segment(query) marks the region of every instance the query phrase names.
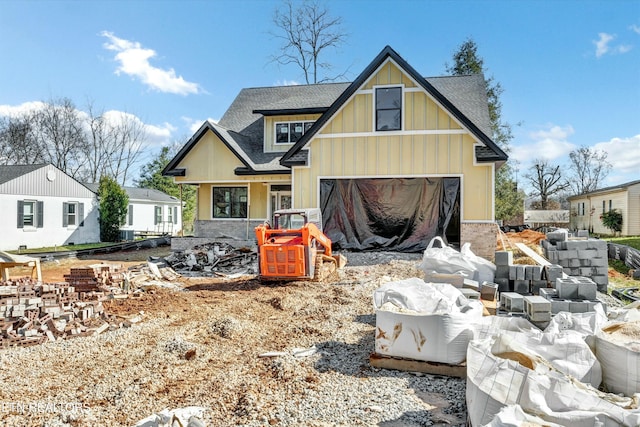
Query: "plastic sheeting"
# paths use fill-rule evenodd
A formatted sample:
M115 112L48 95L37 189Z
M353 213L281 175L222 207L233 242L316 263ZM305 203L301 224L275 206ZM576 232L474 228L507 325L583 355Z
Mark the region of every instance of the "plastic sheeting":
M390 250L402 252L419 252L425 250L428 242L435 236L444 236L458 205L460 182L459 178L379 178L375 179L323 179L320 183L320 191L324 233L332 240L335 249L361 250Z

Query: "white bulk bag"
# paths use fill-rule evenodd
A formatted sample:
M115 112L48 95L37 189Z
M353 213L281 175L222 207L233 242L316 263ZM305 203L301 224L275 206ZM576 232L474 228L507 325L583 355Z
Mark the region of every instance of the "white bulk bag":
M450 284L438 283L427 283L417 278L413 278L385 284L374 292L373 300L376 313L375 349L378 354L426 361L455 364L465 361L468 343L473 337L473 324L482 317L483 307L480 302L467 300L460 292Z
M477 274L477 269L470 260L461 253L446 245L441 237L434 237L429 243L423 254L423 259L419 268L427 274L433 272L445 274L459 274L466 278L476 280ZM438 241L441 247L435 247L434 244Z
M603 372L603 384L609 392L620 393L630 397L636 393L640 393L640 320L631 322L611 322L601 329L596 335L596 354L601 364Z
M491 422L504 406L518 404L527 414L534 414L546 421L568 427L605 426L640 426L640 410L624 408L634 408L632 399L601 392L594 388L560 372L540 356L523 352L523 346L513 345L513 340L503 340L497 337L471 341L468 348L467 359L467 390L466 395L468 415L472 426L480 426Z

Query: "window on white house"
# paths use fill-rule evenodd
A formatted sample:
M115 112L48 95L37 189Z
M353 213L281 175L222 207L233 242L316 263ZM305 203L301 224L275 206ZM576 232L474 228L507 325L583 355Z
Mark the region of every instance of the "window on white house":
M609 211L611 211L613 209L612 200L609 200Z
M67 227L84 226L84 204L76 202L68 202L63 204L63 227Z
M174 206L173 208L174 212L174 224L177 224L178 222L178 211L177 207Z
M578 215L580 216L584 216L585 212L585 204L584 202L580 202L579 204L578 202Z
M155 206L154 213L154 225L156 225L162 223L163 219L163 217L162 206Z
M603 214L607 211L605 210L606 208L606 203L604 199L602 202L602 212Z
M127 214L128 216L128 224L129 226L133 225L133 205L129 205Z
M169 223L173 223L173 210L171 206L169 206L167 212L167 220Z
M213 218L247 218L247 187L213 187L213 204L212 208L213 214Z
M310 129L314 122L312 121L298 121L296 122L279 122L275 123L275 144L295 143Z
M376 88L375 93L376 129L378 131L384 131L401 130L402 104L402 87L383 87L381 88Z
M19 200L17 203L17 228L43 228L43 201L27 200Z

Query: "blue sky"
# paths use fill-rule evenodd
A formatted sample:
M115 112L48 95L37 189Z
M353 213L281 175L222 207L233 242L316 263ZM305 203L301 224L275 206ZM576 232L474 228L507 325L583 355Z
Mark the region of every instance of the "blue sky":
M353 80L387 44L425 76L446 75L445 66L459 45L470 36L477 44L489 75L502 85L503 120L513 125L512 160L518 160L520 181L534 158L547 158L551 163L565 165L569 151L583 145L606 151L613 168L605 184L613 185L640 178L640 1L443 1L329 0L324 2L332 15L342 17L348 43L323 58L333 64L335 75L346 71L347 80ZM271 18L280 1L161 1L112 1L0 0L0 115L26 108L30 103L64 97L70 98L82 110L90 100L98 109L121 111L136 115L146 126L150 136L150 153L156 152L161 145L186 141L205 119L218 120L242 88L301 83L305 80L296 67L280 67L268 60L278 49L279 41L269 33L275 31Z

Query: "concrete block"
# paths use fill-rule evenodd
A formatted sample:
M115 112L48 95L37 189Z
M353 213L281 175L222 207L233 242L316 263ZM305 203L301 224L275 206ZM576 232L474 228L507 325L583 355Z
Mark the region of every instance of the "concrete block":
M567 240L568 236L568 231L566 230L558 230L551 232L547 233L547 240L548 240L553 243L556 242L561 242Z
M513 291L520 294L529 294L530 292L530 281L526 280L514 280L513 283Z
M578 299L585 300L597 300L597 287L596 283L590 280L589 282L578 282Z
M597 255L597 250L593 249L579 249L578 252L578 258L583 259L591 259L596 257Z
M595 257L597 258L593 258L589 261L591 261L590 265L592 266L599 267L607 267L608 269L608 258L603 258Z
M564 268L569 268L570 259L558 259L557 264Z
M494 282L498 285L498 289L499 293L505 292L509 292L513 290L511 285L510 284L510 280L507 278L494 278Z
M555 298L557 299L551 299L551 311L554 315L559 313L560 312L570 312L570 306L571 300L563 300Z
M562 242L558 242L555 244L558 251L563 251L567 249L566 246L566 242L564 241L560 241Z
M545 313L550 315L551 311L551 302L548 300L540 296L524 296L524 302L525 312L529 318L531 318L536 321L542 321L543 319L538 320L538 318L534 315L540 313L545 314Z
M558 297L561 299L578 299L578 284L571 278L564 279L560 278L555 281L555 288L558 292Z
M578 258L577 254L577 250L565 250L563 251L559 251L559 258L560 260L567 259L571 259Z
M524 312L524 297L518 293L512 292L505 292L500 294L500 299L501 307L505 310L511 312Z
M541 289L546 289L549 283L545 280L532 280L531 283L530 287L531 293L535 295L539 295Z
M518 266L516 265L511 265L509 268L509 279L512 280L516 280L517 276Z
M632 277L636 280L640 280L640 269L635 269L637 270L633 270Z
M591 249L602 250L607 250L608 248L607 242L603 240L595 239L589 239L587 242L587 248Z
M467 279L465 278L463 282L463 288L473 289L474 290L479 291L479 286L480 286L479 282L476 281L471 279Z
M474 290L466 288L459 288L460 291L467 299L472 300L479 300L480 298L480 293Z
M567 250L576 250L576 251L588 249L589 245L587 240L570 240L566 242L566 246Z
M556 264L552 264L544 267L544 273L543 277L548 281L552 283L554 283L556 279L561 278L563 274L563 270L562 266Z
M517 265L516 268L516 276L515 280L525 280L525 276L526 266L522 265Z
M580 274L580 276L591 276L592 272L592 268L590 267L581 267L579 268Z
M495 277L493 278L504 278L509 279L510 277L510 266L506 265L497 265L496 268Z
M553 263L557 263L559 260L558 251L554 250L552 251L548 251L547 254L547 260L548 260Z
M590 305L588 301L570 301L569 304L569 311L572 313L585 313L589 311Z
M480 296L482 300L489 301L495 301L497 297L498 289L498 285L494 283L484 282L480 286Z
M578 258L573 258L568 260L568 267L573 268L580 268L582 265L582 260L581 260Z
M609 259L608 258L608 251L606 247L603 249L596 249L597 253L596 259L597 258Z
M496 251L495 254L495 265L498 266L508 266L513 264L513 253L510 251Z
M557 298L557 290L553 288L540 288L539 292L539 296L540 296L546 299L550 300L554 298Z
M588 230L578 230L577 233L577 237L584 237L588 238L589 237L589 233Z

